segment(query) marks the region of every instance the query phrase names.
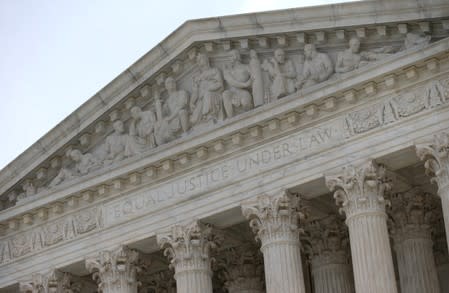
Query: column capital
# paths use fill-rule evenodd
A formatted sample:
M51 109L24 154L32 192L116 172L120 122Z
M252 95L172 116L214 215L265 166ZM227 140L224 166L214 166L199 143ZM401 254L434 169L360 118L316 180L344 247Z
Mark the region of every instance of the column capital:
M304 213L300 212L299 201L299 195L288 193L286 190L278 192L271 196L266 194L257 197L251 200L242 203L242 210L243 214L249 221L250 226L256 235L256 239L261 240L263 246L272 242L292 242L299 243L299 234L302 230L298 226L300 219L304 218Z
M431 177L431 181L438 184L439 191L443 192L443 190L449 190L449 134L445 132L441 132L441 133L434 135L433 141L429 143L416 145L416 151L417 155L421 160L425 161L424 165L427 175Z
M164 249L164 255L168 257L170 261L170 267L175 268L176 274L180 273L182 271L195 270L200 269L210 271L211 262L210 255L211 250L217 248L222 241L222 238L214 232L211 225L206 225L196 220L186 225L177 225L173 226L170 232L157 235L157 241L161 248Z
M392 234L396 242L400 242L412 238L422 238L431 240L431 226L437 219L438 198L421 190L422 189L416 187L404 192L398 193L391 195L391 208L389 211L392 220Z
M350 165L343 167L342 174L330 176L325 176L325 181L328 188L334 193L334 197L337 205L341 206L340 211L344 212L348 219L353 216L366 213L385 213L385 207L388 202L385 198L386 192L391 189L391 184L386 175L386 169L384 165L375 163L375 161L371 160L359 166Z
M120 246L119 248L112 250L101 251L98 256L86 259L86 267L89 272L93 273L93 277L98 283L99 289L106 293L111 292L123 292L134 291L129 288L135 288L136 291L138 285L137 280L137 273L141 270L137 265L139 254L137 251L131 249L126 246Z
M219 257L217 257L215 269L219 278L223 281L225 286L230 293L237 292L264 292L263 265L263 257L259 249L254 245L250 244L246 244L241 246L229 248L221 252Z
M72 275L68 273L57 271L59 270L53 270L45 274L33 274L31 280L26 282L19 282L19 291L25 293L55 293L74 292L72 293L81 292L83 285L79 282L75 282Z
M320 219L307 222L304 226L305 230L305 236L301 237L307 255L311 261L314 268L329 264L349 264L348 252L349 248L348 230L342 219L336 215L330 215L330 216Z

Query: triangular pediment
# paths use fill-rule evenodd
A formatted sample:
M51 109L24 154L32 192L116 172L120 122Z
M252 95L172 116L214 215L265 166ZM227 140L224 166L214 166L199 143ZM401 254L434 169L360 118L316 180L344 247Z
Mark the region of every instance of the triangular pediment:
M258 122L275 118L293 111L287 101L297 100L297 107L313 112L315 105L323 103L324 98L332 105L331 96L345 91L350 96L352 86L375 87L376 80L398 71L409 70L412 76L414 63L425 62L448 51L449 21L449 2L433 0L432 5L422 7L412 1L392 1L388 3L376 1L268 12L189 21L183 25L84 104L0 172L0 192L6 207L29 202L38 198L78 184L81 190L90 188L86 180L95 177L99 184L142 169L144 164L170 171L175 160L182 160L180 153L205 157L210 146L219 153L220 144L213 144L223 136L240 132L242 128L249 128Z

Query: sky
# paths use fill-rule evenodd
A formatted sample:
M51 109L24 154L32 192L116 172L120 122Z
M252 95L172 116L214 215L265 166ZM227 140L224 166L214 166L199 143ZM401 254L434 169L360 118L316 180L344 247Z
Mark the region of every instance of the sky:
M0 170L13 160L66 117L178 27L190 19L297 7L345 2L350 0L250 0L200 1L172 0L168 1L140 0L0 0Z

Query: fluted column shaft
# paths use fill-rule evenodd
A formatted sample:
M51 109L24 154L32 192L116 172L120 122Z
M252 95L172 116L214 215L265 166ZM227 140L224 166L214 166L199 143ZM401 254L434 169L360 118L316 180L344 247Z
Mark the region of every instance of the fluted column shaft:
M441 199L444 221L445 224L446 240L449 248L449 236L446 235L449 235L449 184L443 188L439 188L439 189L438 193Z
M314 285L315 293L354 293L354 288L352 278L350 265L344 260L340 261L323 261L320 256L315 256L317 257L312 258L312 273Z
M389 239L385 213L365 213L346 219L349 230L351 251L356 292L361 293L378 293L382 292L389 293L397 293L393 262Z
M288 193L283 190L272 195L264 195L241 205L243 213L250 221L250 225L253 229L261 243L261 249L264 259L266 289L267 293L305 293L305 287L300 249L299 232L298 224L301 214L299 211L299 197Z
M262 244L261 250L264 256L265 277L267 293L283 292L290 293L305 292L304 278L303 273L300 250L299 240L292 239L287 241L280 239L277 241L263 241ZM291 238L297 238L293 234Z
M439 281L432 249L433 243L431 239L430 231L425 231L429 233L423 233L422 237L416 237L405 239L394 245L397 255L400 280L402 292L413 293L419 293L423 292L430 293L440 293Z
M213 289L212 284L212 273L209 262L210 262L209 258L204 258L200 253L194 253L191 259L175 265L175 273L174 277L176 281L177 293L192 293L196 292L201 293L212 293Z

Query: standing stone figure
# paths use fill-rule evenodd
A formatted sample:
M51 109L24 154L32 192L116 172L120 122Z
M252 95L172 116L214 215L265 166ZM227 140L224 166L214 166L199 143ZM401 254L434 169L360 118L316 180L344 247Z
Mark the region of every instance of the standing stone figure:
M226 67L224 71L224 80L230 85L230 89L223 91L223 103L226 114L228 118L234 116L234 107L241 108L245 111L253 108L252 96L248 90L252 83L251 72L249 66L241 63L241 57L238 50L231 50L231 64L226 64Z
M137 106L133 106L130 111L131 115L131 120L129 128L129 134L134 140L136 149L135 150L136 152L141 151L146 147L155 147L156 145L154 135L156 123L156 116L152 110L143 111Z
M250 57L249 66L251 74L252 82L252 92L254 108L260 106L264 104L264 94L263 81L261 64L259 59L255 50L250 50Z
M274 53L274 57L269 60L265 60L262 66L263 69L268 72L272 81L271 87L270 87L272 98L277 99L286 96L295 92L295 84L297 75L294 64L292 60L286 58L285 53L283 49L277 48Z
M54 179L50 182L49 186L52 187L58 185L64 181L68 180L72 178L88 174L92 169L98 166L98 162L91 153L82 154L80 150L74 149L67 153L67 156L74 162L74 166L70 168L66 167L61 168L61 169Z
M364 52L360 52L360 41L357 37L352 37L349 42L349 48L342 52L338 53L337 57L337 61L335 67L335 73L344 73L352 71L368 63L365 56Z
M155 104L158 123L158 127L155 134L157 144L159 145L172 140L177 137L181 133L186 133L189 129L188 111L189 97L189 93L184 90L177 90L176 83L173 77L168 77L165 81L165 86L168 96L164 104L162 104L158 94L155 98Z
M315 85L328 79L332 74L334 72L332 62L327 54L318 52L314 44L305 44L304 49L305 61L302 75L300 79L297 84L298 89L300 88L304 88Z
M215 121L222 118L222 103L223 81L222 75L219 69L211 66L207 55L203 53L198 53L197 60L199 68L199 73L193 79L192 96L190 102L190 107L192 111L190 122L194 125L202 121Z

